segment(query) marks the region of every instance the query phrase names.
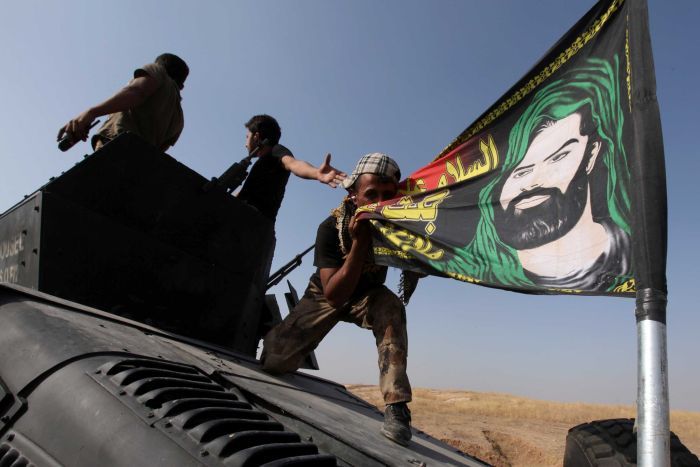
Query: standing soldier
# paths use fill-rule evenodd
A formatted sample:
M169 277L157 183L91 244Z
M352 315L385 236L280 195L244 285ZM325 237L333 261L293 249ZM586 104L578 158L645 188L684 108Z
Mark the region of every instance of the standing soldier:
M135 70L133 77L126 86L105 101L86 110L70 121L59 130L57 139L68 138L73 144L80 140L86 141L92 122L97 118L104 115L110 115L106 122L92 138L92 147L96 150L120 134L127 131L137 135L160 151L165 151L176 143L184 127L184 120L180 94L190 70L184 60L173 54L165 53L156 58L154 63L148 64Z
M258 159L252 168L250 174L238 195L238 198L253 206L268 218L274 221L281 205L290 173L304 179L315 180L334 188L345 179L346 174L336 169L330 165L331 154L327 154L322 164L318 168L303 160L295 158L290 150L279 143L281 136L281 129L276 119L268 115L262 114L252 117L245 125L247 130L245 147Z

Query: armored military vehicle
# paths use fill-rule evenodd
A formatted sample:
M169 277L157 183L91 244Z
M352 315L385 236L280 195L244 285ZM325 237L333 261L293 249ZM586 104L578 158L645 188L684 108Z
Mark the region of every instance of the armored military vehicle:
M264 466L486 465L418 431L407 448L381 437L382 413L338 384L300 372L277 378L262 371L255 355L261 337L280 316L273 296L264 296L275 242L272 223L228 192L165 154L159 153L133 135L124 134L30 195L0 216L0 421L0 466L166 466L197 465Z

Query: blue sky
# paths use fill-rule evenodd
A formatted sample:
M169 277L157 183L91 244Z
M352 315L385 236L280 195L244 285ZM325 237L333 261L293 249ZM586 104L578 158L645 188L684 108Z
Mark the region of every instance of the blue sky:
M55 148L55 133L67 120L116 91L129 80L132 70L165 51L175 52L189 62L191 73L182 96L187 127L170 155L207 177L215 176L244 155L244 122L255 113L268 113L277 117L283 128L282 142L301 158L316 164L330 151L336 166L350 171L361 154L384 151L398 160L405 175L424 165L522 76L594 3L589 0L492 1L332 0L201 2L169 1L27 1L4 4L0 25L0 101L4 109L0 116L0 212L74 164L90 149L84 143L63 154ZM636 398L636 331L632 299L525 295L483 288L446 279L423 279L409 307L409 375L414 386L502 392L550 400L632 404ZM672 409L700 411L699 316L695 299L695 268L700 256L692 243L699 233L696 201L700 196L697 142L700 70L696 52L700 43L694 33L700 16L700 3L693 0L670 2L648 0L666 154L669 198L668 309L669 380ZM316 182L291 179L277 222L275 269L313 242L317 225L340 200L343 195ZM378 375L372 333L341 323L316 350L322 376L345 383L376 383ZM313 270L309 256L290 279L301 292ZM387 284L395 290L399 275L391 273Z

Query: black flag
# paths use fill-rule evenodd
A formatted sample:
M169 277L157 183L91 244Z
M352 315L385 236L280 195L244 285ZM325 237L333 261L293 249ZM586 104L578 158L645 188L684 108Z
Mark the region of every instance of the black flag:
M376 228L374 251L377 262L429 274L445 276L477 284L530 293L565 293L595 295L633 296L640 285L665 292L666 230L666 207L664 157L645 2L638 0L605 0L595 5L520 81L441 152L430 164L418 170L401 183L400 198L361 209Z

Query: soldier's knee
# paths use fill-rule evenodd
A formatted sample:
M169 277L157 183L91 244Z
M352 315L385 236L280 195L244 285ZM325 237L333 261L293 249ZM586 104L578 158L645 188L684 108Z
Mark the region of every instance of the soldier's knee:
M391 317L392 320L399 320L405 323L406 319L405 307L402 301L393 292L389 291L389 296L388 294L384 303L384 306L386 314Z
M403 310L404 306L398 296L386 287L382 287L377 290L374 301L376 306L378 305L384 308L390 309Z
M401 329L405 329L406 321L405 307L399 298L392 292L384 287L384 291L376 295L370 306L369 313L371 317L372 328L381 335L383 335L383 330L390 327L397 333Z
M267 372L273 374L281 374L293 372L298 369L298 365L295 365L291 358L272 353L266 352L264 351L261 359L262 369Z

